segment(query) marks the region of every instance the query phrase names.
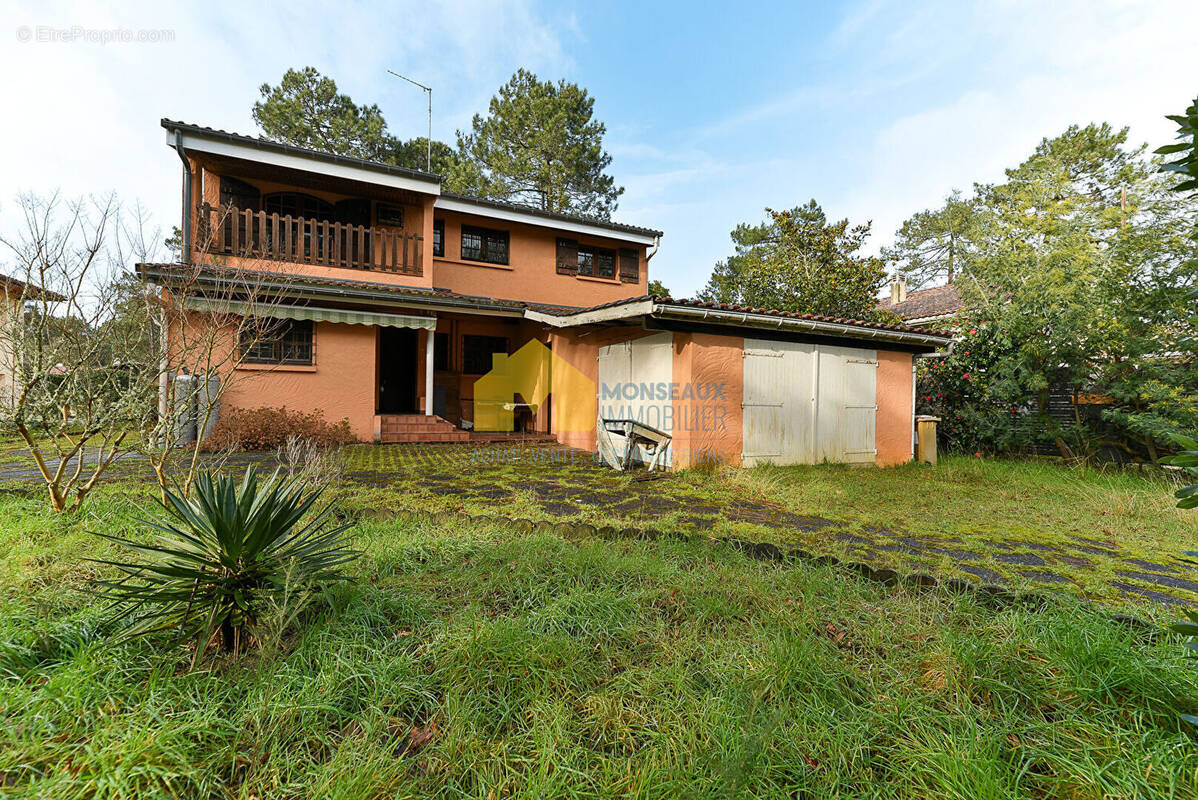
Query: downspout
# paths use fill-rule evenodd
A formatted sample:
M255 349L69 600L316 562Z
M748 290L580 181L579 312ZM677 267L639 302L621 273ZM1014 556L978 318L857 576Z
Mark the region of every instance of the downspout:
M655 236L653 246L647 251L645 259L646 265L649 262L659 249L660 241L661 236Z
M181 245L181 262L185 264L190 263L191 249L191 201L192 175L191 166L182 144L182 133L176 129L175 134L175 149L183 165L182 214Z

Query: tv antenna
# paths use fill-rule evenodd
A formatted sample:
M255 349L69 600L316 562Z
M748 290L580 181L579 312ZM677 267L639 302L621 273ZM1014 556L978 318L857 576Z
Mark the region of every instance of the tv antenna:
M426 141L427 148L426 153L426 171L431 173L431 132L432 110L432 89L408 77L402 75L388 68L387 72L396 77L404 80L416 86L426 92L428 103L428 133Z

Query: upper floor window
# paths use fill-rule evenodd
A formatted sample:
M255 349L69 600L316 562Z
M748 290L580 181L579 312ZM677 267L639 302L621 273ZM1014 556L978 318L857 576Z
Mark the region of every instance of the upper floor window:
M505 265L509 263L509 234L505 231L498 231L474 227L463 226L461 237L461 259L466 260L471 260Z
M402 228L404 225L404 210L402 206L385 203L377 203L375 212L378 225L385 226Z
M260 320L259 324L246 326L241 332L241 347L244 360L248 363L267 364L312 365L314 349L313 341L314 322L305 320Z
M263 210L269 214L277 213L282 216L290 216L294 218L298 218L333 221L333 205L319 198L299 192L275 192L263 196Z
M433 255L437 257L444 257L444 247L445 225L444 220L434 220L433 231Z
M574 239L558 238L556 243L557 253L556 269L558 273L613 279L616 274L617 256L616 251L600 248L590 245L581 245Z
M604 278L613 278L615 274L615 270L616 256L614 252L609 250L596 250L596 271L598 276Z
M589 246L579 246L577 252L577 274L590 276L594 275L595 259L595 252L593 248Z
M220 203L223 209L231 206L239 210L244 209L258 210L260 202L260 193L258 189L242 180L221 175L219 182Z

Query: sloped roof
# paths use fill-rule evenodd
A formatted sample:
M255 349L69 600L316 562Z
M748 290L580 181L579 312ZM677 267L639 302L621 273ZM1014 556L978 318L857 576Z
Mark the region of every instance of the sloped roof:
M412 301L466 309L470 308L518 312L531 308L541 312L555 314L576 312L578 308L463 294L444 289L410 286L366 280L324 277L291 273L240 270L215 266L189 266L176 263L139 263L136 268L140 274L169 286L172 280L182 279L201 284L222 284L236 289L240 285L245 285L247 289L270 288L278 287L284 290L311 290L315 294L338 296L348 300ZM260 283L251 285L247 281L247 274Z
M935 329L857 319L800 313L732 304L715 303L689 299L675 299L668 297L657 297L650 295L637 296L581 309L560 309L546 312L559 316L567 316L648 301L653 301L661 305L736 312L848 325L861 328L920 334L932 336L952 336L952 332Z
M442 176L432 173L371 160L345 156L194 124L163 118L160 126L169 131L176 130L199 137L232 143L270 152L279 153L334 164L349 166L400 177L440 184ZM574 214L547 211L516 203L494 200L463 194L441 191L440 197L485 208L509 211L547 220L583 224L611 231L651 237L664 235L657 230Z
M10 277L6 275L0 274L0 285L6 294L11 293L21 295L30 300L45 300L49 302L61 302L67 300L64 296L54 291Z
M221 140L266 151L301 157L329 163L358 167L372 171L425 181L439 183L441 179L439 175L371 160L339 155L327 152L273 141L258 137L245 135L190 123L163 118L160 125L168 131L177 130L204 138Z
M962 306L960 295L955 285L948 284L941 286L916 290L908 292L905 301L895 303L888 297L877 304L876 309L893 312L905 320L935 318L954 314L961 310Z

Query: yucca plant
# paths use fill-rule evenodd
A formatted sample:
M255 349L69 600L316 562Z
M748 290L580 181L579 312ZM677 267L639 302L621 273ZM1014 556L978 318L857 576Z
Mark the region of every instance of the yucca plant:
M175 630L182 641L194 641L193 669L216 636L222 650L236 655L250 642L252 629L262 614L296 584L316 588L345 578L343 567L360 554L350 548L344 533L351 527L335 521L332 504L312 512L323 490L308 491L307 483L275 473L262 482L251 467L239 482L232 475L203 473L196 476L190 498L168 490L164 504L169 517L162 521L141 520L158 532L153 542L145 544L100 533L137 557L130 560L97 560L124 573L118 580L94 580L95 593L112 602L118 615L133 619L124 630L128 636Z

